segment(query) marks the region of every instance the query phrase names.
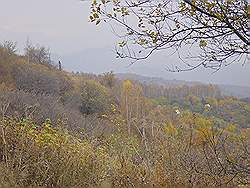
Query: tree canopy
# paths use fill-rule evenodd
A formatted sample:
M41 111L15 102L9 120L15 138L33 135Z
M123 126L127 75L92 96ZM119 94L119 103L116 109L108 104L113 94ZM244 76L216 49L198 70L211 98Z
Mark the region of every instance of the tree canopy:
M112 28L118 35L121 39L116 49L118 57L123 58L131 58L133 62L147 58L156 51L168 49L170 53L177 53L184 64L184 68L176 66L173 71L191 70L201 66L217 70L234 62L240 62L244 64L248 60L249 50L248 45L250 44L249 35L249 25L250 7L247 0L181 0L179 1L167 0L93 0L91 10L90 21L98 24L103 21L110 24ZM189 58L192 60L190 64Z

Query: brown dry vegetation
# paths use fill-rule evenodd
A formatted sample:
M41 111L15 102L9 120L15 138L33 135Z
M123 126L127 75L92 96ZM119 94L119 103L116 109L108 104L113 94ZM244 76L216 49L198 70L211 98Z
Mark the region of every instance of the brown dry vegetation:
M147 86L128 80L123 82L116 79L113 73L107 73L99 76L80 73L76 74L60 71L54 66L28 60L26 56L16 55L14 51L3 45L0 50L0 187L234 187L239 186L248 187L250 182L250 131L249 127L250 105L234 98L217 96L213 95L219 92L210 86L184 87L184 89L172 88L155 90L158 86ZM211 108L206 107L207 103L211 104Z

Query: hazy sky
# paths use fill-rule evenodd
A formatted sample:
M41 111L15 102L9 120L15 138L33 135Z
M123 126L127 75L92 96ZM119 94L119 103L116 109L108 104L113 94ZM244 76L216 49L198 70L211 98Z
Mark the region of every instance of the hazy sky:
M130 62L129 60L118 60L115 58L114 47L117 40L108 25L99 25L98 27L88 22L89 12L89 2L82 2L79 0L0 0L0 41L8 40L17 41L19 49L22 49L28 39L33 42L50 48L56 60L58 59L62 60L64 68L68 70L99 73L112 70L116 72L131 72L149 76L160 76L169 79L175 79L201 81L209 83L214 83L240 85L246 85L250 86L250 65L248 62L244 67L240 64L235 64L229 67L224 68L220 71L213 74L211 70L207 70L203 69L190 72L176 73L172 73L165 71L165 66L179 61L175 56L170 57L164 53L156 54L146 61L137 63L132 66L128 66Z

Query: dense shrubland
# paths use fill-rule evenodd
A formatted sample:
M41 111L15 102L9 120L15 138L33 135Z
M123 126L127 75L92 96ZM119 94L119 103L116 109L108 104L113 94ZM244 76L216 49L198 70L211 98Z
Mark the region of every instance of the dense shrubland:
M211 117L220 119L224 121L232 123L237 125L237 126L249 128L250 126L250 107L248 103L239 100L239 99L232 97L215 98L209 97L203 98L199 98L195 96L188 96L182 99L175 98L169 99L165 97L158 98L153 100L158 104L163 105L169 105L171 106L185 109Z
M249 186L250 180L250 147L250 104L234 98L222 96L215 86L184 86L177 88L163 88L159 86L148 86L129 80L123 81L117 80L112 72L98 75L60 71L47 59L48 51L41 47L25 48L33 51L22 56L15 54L15 47L13 43L4 43L0 48L0 187L188 187ZM43 50L46 57L38 57L45 61L39 61L29 57L38 50Z

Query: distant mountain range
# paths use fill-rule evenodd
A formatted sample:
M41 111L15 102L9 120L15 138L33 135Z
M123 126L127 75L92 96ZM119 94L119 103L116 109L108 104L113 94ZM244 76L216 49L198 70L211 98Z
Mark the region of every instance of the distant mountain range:
M222 94L229 96L233 96L241 98L250 98L250 87L248 86L244 86L228 85L218 85L220 89L222 92Z
M173 87L183 85L193 86L196 85L204 84L206 83L190 81L178 80L169 80L159 77L149 77L131 73L119 73L115 75L118 77L116 78L123 80L128 79L137 81L144 84L153 84L162 85L168 87ZM250 86L246 86L228 85L222 85L214 84L217 85L219 87L223 95L230 96L232 96L240 98L249 98L250 96Z

